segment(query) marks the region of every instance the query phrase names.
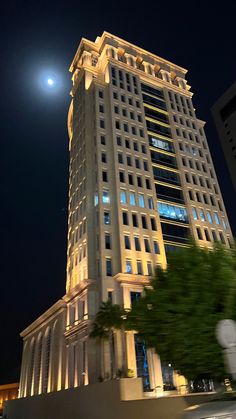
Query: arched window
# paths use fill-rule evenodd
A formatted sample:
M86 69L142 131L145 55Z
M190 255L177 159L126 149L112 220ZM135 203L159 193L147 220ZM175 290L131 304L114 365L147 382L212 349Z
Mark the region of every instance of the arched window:
M52 329L48 328L45 335L44 358L43 378L42 392L44 393L48 392L49 386L48 387L49 381L49 374L50 362L51 342L51 330Z
M33 386L32 385L33 373L34 369L35 351L35 339L34 337L31 341L30 356L28 372L28 380L27 391L27 395L32 395Z
M34 394L40 394L40 390L39 386L40 384L40 380L42 365L42 344L43 338L42 340L42 335L41 332L38 338L37 347L38 348L36 360L35 369L34 388Z

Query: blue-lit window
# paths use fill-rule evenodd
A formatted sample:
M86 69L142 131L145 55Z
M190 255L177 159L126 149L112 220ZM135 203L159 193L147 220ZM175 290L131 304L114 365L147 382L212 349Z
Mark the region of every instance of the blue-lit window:
M102 198L102 202L106 204L109 203L110 203L110 201L109 192L104 190L103 193Z
M198 216L197 211L195 207L193 207L192 210L192 212L194 220L198 220Z
M152 197L148 197L148 208L150 209L154 209L153 198Z
M96 191L94 198L94 205L97 206L99 201L98 197L98 193Z
M212 223L212 217L210 211L207 211L207 218L209 223Z
M220 223L220 221L217 213L214 213L214 216L216 224L219 225Z
M224 219L222 219L222 222L224 229L227 229L227 225Z
M136 204L136 200L135 193L134 192L130 192L129 198L130 200L130 205L131 205L135 206Z
M171 219L178 220L176 221L188 222L188 218L186 209L182 207L179 207L177 206L164 203L158 202L158 209L160 216Z
M171 142L165 141L159 138L156 138L150 135L149 136L149 141L150 145L151 145L156 148L162 149L167 151L172 152L174 151L173 144Z
M131 274L132 272L132 265L131 260L126 260L126 273Z
M201 221L204 221L202 222L206 221L204 211L202 210L200 210L200 217Z
M126 191L122 190L120 192L120 202L124 204L128 202L127 201Z
M145 205L144 196L142 194L138 194L139 206L143 208L145 207Z

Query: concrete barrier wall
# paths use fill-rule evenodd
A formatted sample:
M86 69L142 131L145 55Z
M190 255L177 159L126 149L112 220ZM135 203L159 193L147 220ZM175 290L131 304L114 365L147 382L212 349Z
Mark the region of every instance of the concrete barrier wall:
M120 401L120 388L119 379L107 382L76 388L61 391L37 396L29 397L7 402L4 411L5 419L122 419L180 419L183 411L186 407L195 404L199 404L210 399L212 396L207 395L179 396L164 397L152 399L145 399L129 401Z

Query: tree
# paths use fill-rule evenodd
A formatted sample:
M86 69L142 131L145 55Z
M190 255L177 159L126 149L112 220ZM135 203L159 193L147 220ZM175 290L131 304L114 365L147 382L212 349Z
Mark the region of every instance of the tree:
M172 364L173 368L181 373L188 379L195 379L199 377L212 378L220 381L225 375L225 368L223 363L222 350L217 341L215 333L216 326L219 320L227 318L236 319L236 254L235 247L229 250L217 243L212 251L201 248L194 244L187 248L171 254L168 260L168 265L166 271L158 268L155 276L151 282L151 287L145 289L145 294L125 317L122 311L121 327L131 330L136 330L149 347L154 347L163 361ZM102 317L98 314L95 324L103 329L102 323L96 323ZM116 320L116 328L120 327ZM108 318L109 313L105 313Z

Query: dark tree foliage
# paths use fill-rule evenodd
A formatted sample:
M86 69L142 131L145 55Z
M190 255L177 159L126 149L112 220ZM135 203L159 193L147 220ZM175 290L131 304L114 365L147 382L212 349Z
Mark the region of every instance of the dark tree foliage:
M219 320L228 318L236 319L236 254L235 247L229 250L217 243L212 251L194 245L170 255L166 271L158 268L149 288L146 288L144 297L124 316L123 310L121 309L120 325L116 318L113 328L123 328L137 331L149 347L154 347L164 362L170 362L174 369L178 371L188 379L195 379L201 376L221 380L225 375L225 368L223 363L222 350L216 339L216 326ZM102 315L98 313L95 325L98 329L103 329L103 323L98 322ZM106 311L106 323L110 314ZM115 313L119 315L119 311L116 307Z

